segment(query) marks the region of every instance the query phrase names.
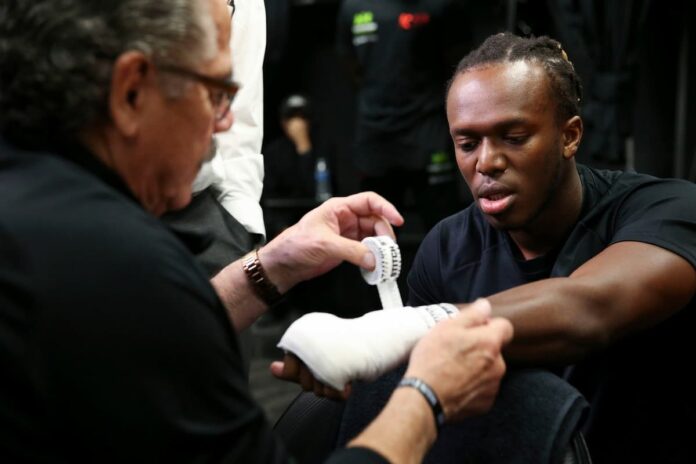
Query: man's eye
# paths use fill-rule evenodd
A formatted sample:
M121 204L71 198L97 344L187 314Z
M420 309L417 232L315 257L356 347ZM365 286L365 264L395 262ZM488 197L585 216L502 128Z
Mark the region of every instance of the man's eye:
M527 141L528 137L527 135L508 135L504 137L505 142L515 145L521 145L525 143Z
M217 105L221 102L224 96L225 92L221 90L211 90L210 93L210 98L213 103Z
M459 144L460 149L465 152L469 152L474 151L478 144L476 141L467 141Z

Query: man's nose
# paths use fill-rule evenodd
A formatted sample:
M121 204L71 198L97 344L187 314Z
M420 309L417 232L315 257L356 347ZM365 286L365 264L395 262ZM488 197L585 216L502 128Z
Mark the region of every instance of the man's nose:
M481 142L480 148L477 160L476 168L477 172L487 175L492 175L498 172L504 171L506 167L506 158L501 147L495 141L485 137Z
M233 115L231 109L222 119L215 121L214 132L215 133L223 132L228 130L232 126L233 120Z

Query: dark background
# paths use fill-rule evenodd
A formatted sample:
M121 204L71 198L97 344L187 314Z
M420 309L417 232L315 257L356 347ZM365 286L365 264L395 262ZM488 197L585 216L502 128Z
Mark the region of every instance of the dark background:
M492 33L510 29L519 34L548 35L562 42L581 77L587 94L594 77L591 67L615 68L628 79L619 99L625 101L618 112L616 120L624 138L633 137L635 150L635 170L661 176L694 177L693 161L696 145L690 134L696 129L695 58L696 50L695 29L692 25L696 11L695 2L687 0L665 2L620 0L570 1L553 0L523 1L479 0L468 1L471 14L462 20L462 28L473 29L479 42ZM316 143L332 161L337 182L337 193L342 195L355 191L355 178L350 158L351 154L354 105L352 84L336 55L334 47L336 17L340 0L266 0L268 39L265 66L265 141L271 140L279 134L277 109L281 99L290 93L299 92L308 95L313 103L314 119L320 139ZM595 28L591 23L576 26L596 50L593 56L584 56L568 39L568 17L559 17L558 10L575 10L580 16L587 5L594 9ZM579 161L587 164L625 168L625 156L621 153L588 154L581 151ZM679 132L676 122L678 101L682 104ZM615 44L622 40L628 43L624 48ZM680 76L686 85L680 88ZM681 156L679 167L674 163Z

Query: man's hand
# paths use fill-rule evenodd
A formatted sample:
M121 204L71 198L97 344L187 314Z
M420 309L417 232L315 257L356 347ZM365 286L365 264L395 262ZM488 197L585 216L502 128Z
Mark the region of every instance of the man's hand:
M318 396L322 396L337 400L346 400L350 394L351 387L348 383L341 392L324 384L316 379L308 368L295 356L290 353L286 353L282 361L275 361L270 365L271 372L276 378L297 383L301 386L304 391L312 391Z
M417 377L429 384L439 398L448 421L456 420L469 416L486 412L492 406L498 391L500 381L505 372L505 364L501 355L501 348L512 340L513 330L511 323L505 319L497 318L489 319L491 308L487 300L480 299L464 309L454 318L437 324L425 337L421 339L412 352L406 377Z
M394 236L391 225L400 226L403 222L403 218L392 204L380 196L372 192L365 192L342 198L334 197L308 213L296 224L285 230L277 237L259 250L260 259L271 281L275 283L282 294L298 282L310 279L328 271L344 260L369 270L374 268L374 255L359 241L368 236L386 235Z

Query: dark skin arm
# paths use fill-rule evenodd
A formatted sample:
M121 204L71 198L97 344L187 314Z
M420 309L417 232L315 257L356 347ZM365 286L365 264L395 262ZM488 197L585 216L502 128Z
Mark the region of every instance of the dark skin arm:
M514 288L489 297L495 316L509 318L515 329L515 338L505 351L506 359L515 362L572 362L604 347L625 335L653 326L673 314L687 304L696 292L696 269L685 259L660 247L640 242L621 242L612 245L580 267L567 278L551 278Z

